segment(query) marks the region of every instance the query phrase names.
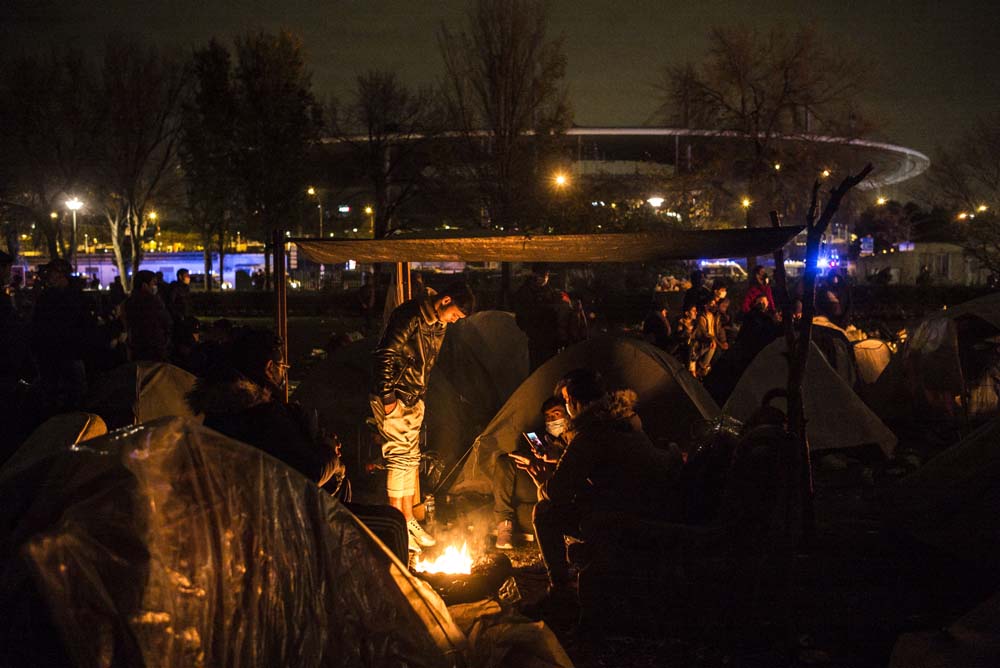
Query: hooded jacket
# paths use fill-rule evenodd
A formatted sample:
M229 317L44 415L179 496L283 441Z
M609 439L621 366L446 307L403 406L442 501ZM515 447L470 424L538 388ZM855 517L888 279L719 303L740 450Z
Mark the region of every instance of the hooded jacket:
M186 398L193 411L205 414L204 425L225 435L256 447L300 472L321 487L333 478L344 479L344 468L333 447L314 434L304 413L294 404L289 405L273 399L265 388L234 371L231 375L199 380Z
M426 392L430 374L439 352L446 332L446 324L438 320L430 297L404 302L392 312L384 334L374 354L375 366L372 393L388 405L400 397L409 406L422 398Z
M555 503L577 503L600 511L622 511L652 518L668 516L675 498L675 487L679 466L668 452L657 449L642 430L641 420L635 412L636 392L620 389L589 405L571 421L569 427L572 437L551 478L540 487L541 496Z

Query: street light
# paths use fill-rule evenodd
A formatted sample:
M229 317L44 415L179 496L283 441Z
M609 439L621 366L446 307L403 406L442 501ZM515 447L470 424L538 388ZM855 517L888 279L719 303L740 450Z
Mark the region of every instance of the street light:
M987 212L988 208L985 204L981 204L976 209L978 213L982 213Z
M825 179L825 178L829 178L832 172L828 169L824 169L821 173L821 177Z
M82 201L75 197L65 202L66 207L72 211L73 216L72 239L72 245L71 250L73 257L74 272L78 273L76 246L77 232L77 212L83 205Z
M319 214L319 237L322 238L323 234L323 218L322 203L317 190L313 186L309 186L306 191L308 195L316 197Z
M658 196L654 196L647 199L647 202L654 208L660 208L665 200L663 197Z
M775 171L780 171L782 166L781 163L777 162L775 163L774 163L773 167Z
M741 205L745 212L745 226L748 230L750 227L750 210L752 202L750 198L745 195L741 200Z
M878 206L882 206L886 204L888 200L885 196L878 196L876 200L876 205Z
M569 180L567 176L560 172L561 173L556 173L553 179L554 182L557 187L562 188L568 185Z
M366 205L364 208L364 213L369 216L369 220L372 231L372 236L374 239L375 235L374 224L375 224L374 217L374 208L370 205Z

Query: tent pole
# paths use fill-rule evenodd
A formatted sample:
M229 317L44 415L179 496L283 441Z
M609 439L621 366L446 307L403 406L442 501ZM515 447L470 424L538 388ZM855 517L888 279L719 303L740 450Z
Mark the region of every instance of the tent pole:
M285 364L289 364L288 353L287 308L286 252L282 229L275 229L273 233L274 263L274 280L276 315L276 334L281 337L282 345L282 359ZM286 378L284 393L284 400L288 402L288 386Z

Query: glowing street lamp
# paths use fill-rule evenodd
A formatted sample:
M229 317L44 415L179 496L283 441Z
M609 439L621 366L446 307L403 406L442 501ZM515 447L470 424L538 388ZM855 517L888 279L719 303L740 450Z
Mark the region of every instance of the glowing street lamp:
M969 218L970 214L966 212L960 212L956 217L960 220L965 220Z
M781 163L777 162L775 163L774 163L773 167L775 171L780 171L782 166Z
M370 205L365 205L364 209L364 213L369 216L369 220L372 231L372 235L374 239L375 234L374 225L374 208Z
M322 238L323 234L323 220L322 203L317 190L313 186L309 186L306 191L308 195L316 197L319 214L319 238Z
M984 204L982 204L977 207L976 211L979 213L983 213L987 211L988 207Z
M878 206L882 206L886 204L888 200L885 196L878 196L876 200L876 205Z
M553 179L554 182L557 187L562 188L568 185L569 181L568 177L562 173L556 173Z
M829 178L831 175L831 171L828 169L824 169L821 173L821 177L825 179L825 178Z
M77 211L83 206L83 202L74 196L73 198L65 202L66 207L72 211L73 218L72 237L73 242L71 250L73 257L74 272L78 274L76 246L77 232Z
M750 227L750 210L752 203L751 199L747 196L744 196L741 200L741 205L745 212L745 226L748 230Z
M647 199L647 202L654 208L660 208L665 200L663 197L658 196L654 196Z

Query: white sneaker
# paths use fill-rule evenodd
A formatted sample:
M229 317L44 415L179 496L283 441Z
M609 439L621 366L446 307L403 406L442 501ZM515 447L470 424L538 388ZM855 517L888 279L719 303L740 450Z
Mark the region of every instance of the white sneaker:
M414 518L407 522L407 526L411 540L415 540L420 547L431 547L436 545L436 539L424 530L416 519Z
M413 535L408 532L408 551L415 554L421 554L422 550L420 546L416 540Z

